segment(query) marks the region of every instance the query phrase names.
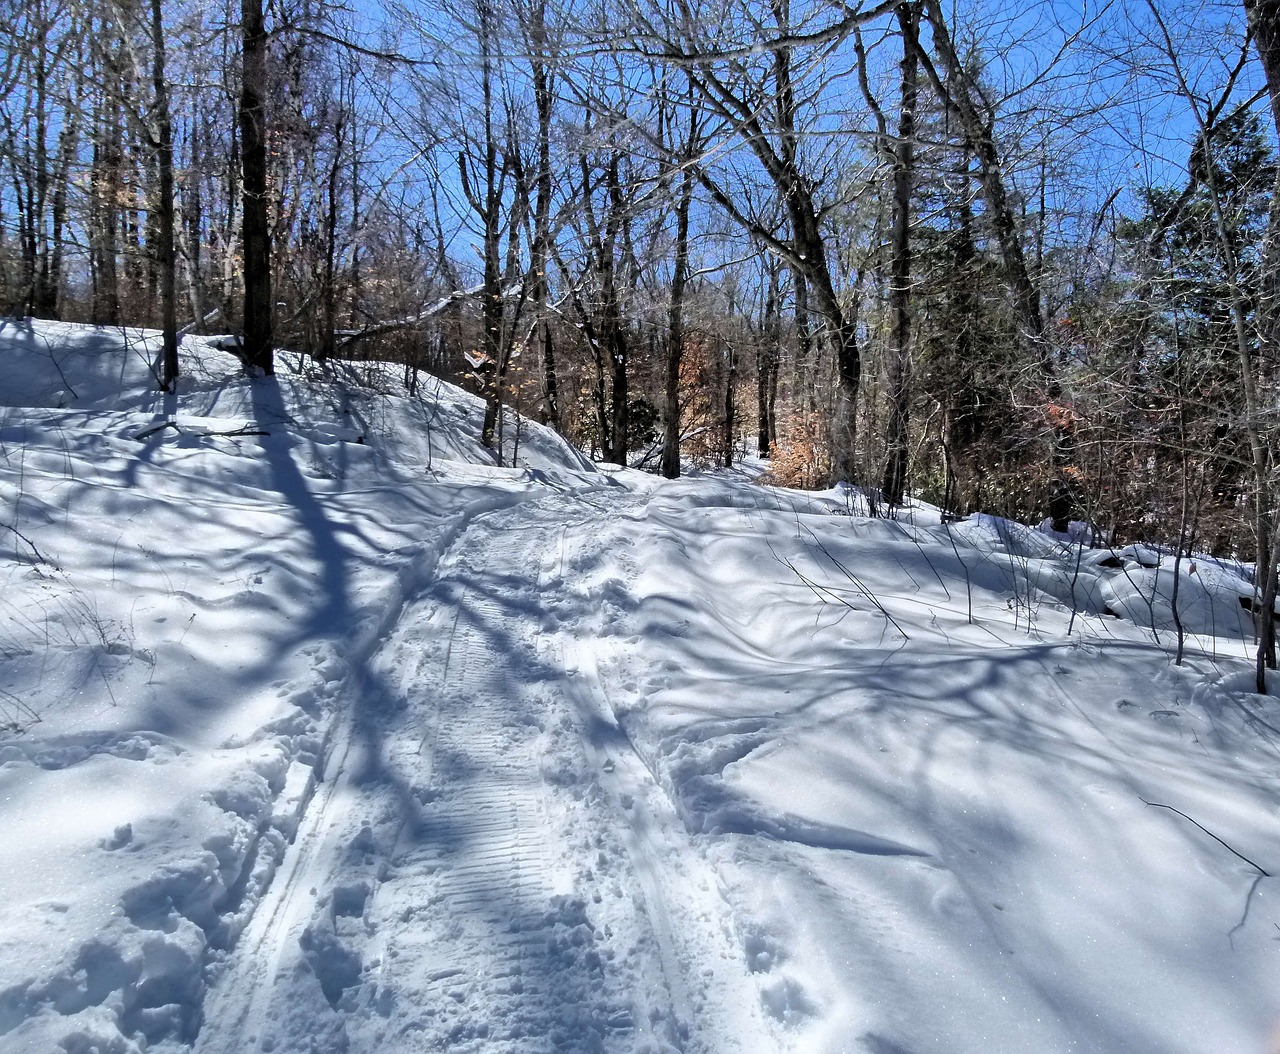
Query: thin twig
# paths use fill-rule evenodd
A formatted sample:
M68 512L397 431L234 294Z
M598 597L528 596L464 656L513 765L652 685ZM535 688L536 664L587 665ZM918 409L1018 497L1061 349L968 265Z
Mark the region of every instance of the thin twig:
M1227 849L1237 857L1254 868L1264 877L1271 877L1270 873L1253 861L1236 850L1221 838L1206 828L1198 822L1177 808L1164 804L1147 801L1140 797L1144 804L1153 807L1165 809L1171 811L1187 820Z
M19 539L28 546L29 546L37 560L53 568L58 569L57 565L43 554L38 548L35 543L22 532L14 526L6 523L0 523L0 527L9 530Z

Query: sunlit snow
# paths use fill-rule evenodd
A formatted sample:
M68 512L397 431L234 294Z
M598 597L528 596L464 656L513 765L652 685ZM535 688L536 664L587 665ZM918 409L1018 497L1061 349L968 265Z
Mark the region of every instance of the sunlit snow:
M0 1051L17 1054L168 1052L863 1052L867 1054L1269 1054L1280 1015L1280 711L1252 689L1249 568L1201 557L1179 561L1146 548L1092 549L987 515L949 524L926 506L868 519L851 492L798 493L757 485L746 471L665 480L596 466L532 422L506 420L507 468L479 446L480 402L424 374L407 393L403 368L281 359L278 377L250 380L213 341L187 337L178 396L153 390L155 333L6 320L0 324L0 543L0 825ZM1179 622L1187 634L1184 664L1173 664Z

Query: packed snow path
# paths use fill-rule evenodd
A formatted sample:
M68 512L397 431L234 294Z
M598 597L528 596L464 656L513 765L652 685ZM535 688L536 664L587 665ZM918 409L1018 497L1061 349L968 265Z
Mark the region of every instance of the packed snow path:
M603 534L599 521L624 515L638 500L618 487L603 487L591 495L556 494L477 517L440 561L435 583L406 607L354 691L349 719L336 732L325 774L278 875L210 996L196 1049L201 1054L250 1051L441 1050L494 1052L777 1049L714 875L614 720L587 652L580 656L575 638L593 634L607 615L576 572L599 562L583 551Z

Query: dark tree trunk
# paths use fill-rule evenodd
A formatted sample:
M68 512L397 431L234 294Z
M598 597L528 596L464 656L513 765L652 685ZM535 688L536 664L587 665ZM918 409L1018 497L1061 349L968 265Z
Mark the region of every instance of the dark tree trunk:
M757 358L757 453L762 458L768 458L777 439L775 415L781 340L781 280L782 264L775 256L766 256L767 282L763 316L762 337Z
M118 214L114 206L120 184L119 175L119 129L113 115L100 118L94 152L94 164L90 182L90 253L93 287L92 319L95 324L116 326L120 319L119 283L117 269L118 241Z
M736 350L731 342L725 342L725 379L723 417L724 423L724 443L722 455L722 466L730 469L734 462L734 441L737 424L735 394L737 367Z
M482 172L469 175L466 153L459 154L459 168L468 202L483 226L483 276L481 312L482 342L480 361L477 372L485 404L481 436L482 445L501 454L499 427L501 412L501 381L505 306L503 301L501 254L502 232L501 225L502 183L506 166L500 166L499 146L494 127L493 56L494 10L490 0L479 0L476 4L478 42L481 62L482 118Z
M915 3L907 2L898 8L898 19L904 43L901 65L901 104L898 133L894 147L892 220L892 258L890 280L890 305L893 329L888 381L890 405L887 438L887 456L883 482L884 500L891 506L903 505L907 480L911 350L911 247L910 234L914 163L915 110L918 92L918 44L917 40L918 10Z
M679 478L681 472L680 459L681 419L679 392L684 340L684 305L689 269L689 227L692 198L693 178L688 168L682 173L676 213L677 225L668 328L665 368L664 438L661 465L662 476L669 479Z
M536 325L541 333L542 363L544 396L543 421L558 429L560 425L559 387L553 337L548 309L551 232L552 177L550 140L554 98L547 53L547 38L545 22L545 0L532 0L529 22L530 57L537 125L537 143L538 163L531 262L534 274L533 293L536 311Z
M173 154L172 131L165 66L164 34L162 0L151 0L151 26L153 57L153 97L155 146L158 174L157 261L159 268L163 344L159 374L160 387L164 390L173 390L179 373L177 324L177 296Z
M41 32L35 74L35 156L34 171L28 179L33 191L28 198L29 243L29 309L32 314L42 316L47 314L49 307L47 280L48 247L45 232L45 209L49 194L50 174L47 140L49 119L48 76L50 71L47 67L48 39L49 24L43 24Z
M347 122L347 116L340 108L334 124L334 154L327 177L327 197L325 217L324 269L322 294L323 298L324 318L318 357L322 362L332 358L336 349L336 332L338 312L336 278L337 237L339 215L339 176L344 157L345 134Z
M629 357L628 337L618 286L617 241L624 233L627 203L624 198L620 175L621 157L614 153L606 172L609 207L606 241L608 258L603 278L605 287L604 301L607 342L611 374L610 427L612 449L607 459L621 466L626 466L630 443L630 420L628 363Z
M267 81L268 41L262 0L242 0L242 86L239 109L243 210L242 223L244 284L244 331L243 354L247 366L268 375L274 374L271 257L271 237L268 216L268 179L265 98Z
M792 267L794 289L794 316L797 337L796 382L798 388L804 397L804 404L809 414L817 411L815 376L814 346L811 317L808 300L808 284L802 271Z
M1278 527L1270 495L1274 451L1262 443L1256 415L1249 413L1251 457L1255 476L1255 530L1257 551L1255 588L1260 594L1261 603L1257 617L1259 643L1256 667L1256 691L1266 693L1265 669L1277 667L1274 607L1277 594L1276 546ZM1258 359L1263 362L1275 362L1280 356L1280 173L1278 169L1272 196L1262 260ZM1244 4L1267 84L1275 128L1280 134L1280 0L1245 0ZM1242 376L1247 400L1257 402L1252 393L1251 363L1242 362Z

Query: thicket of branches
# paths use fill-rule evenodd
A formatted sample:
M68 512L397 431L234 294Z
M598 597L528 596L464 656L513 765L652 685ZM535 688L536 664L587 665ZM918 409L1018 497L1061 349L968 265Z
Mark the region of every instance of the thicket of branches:
M728 465L750 440L781 482L817 487L841 479L862 485L888 510L915 493L958 515L980 508L1024 519L1086 519L1108 536L1275 561L1279 247L1274 130L1280 125L1280 2L1122 5L1061 23L1045 5L894 0L852 7L827 0L397 0L378 21L317 0L241 0L240 5L156 0L2 0L0 37L0 309L12 314L164 327L171 337L156 382L168 386L181 368L178 331L242 331L246 365L269 373L277 344L315 357L396 359L467 383L487 400L483 440L497 451L514 412L546 421L601 458L679 474L681 457ZM1260 627L1269 643L1275 573L1258 576Z

